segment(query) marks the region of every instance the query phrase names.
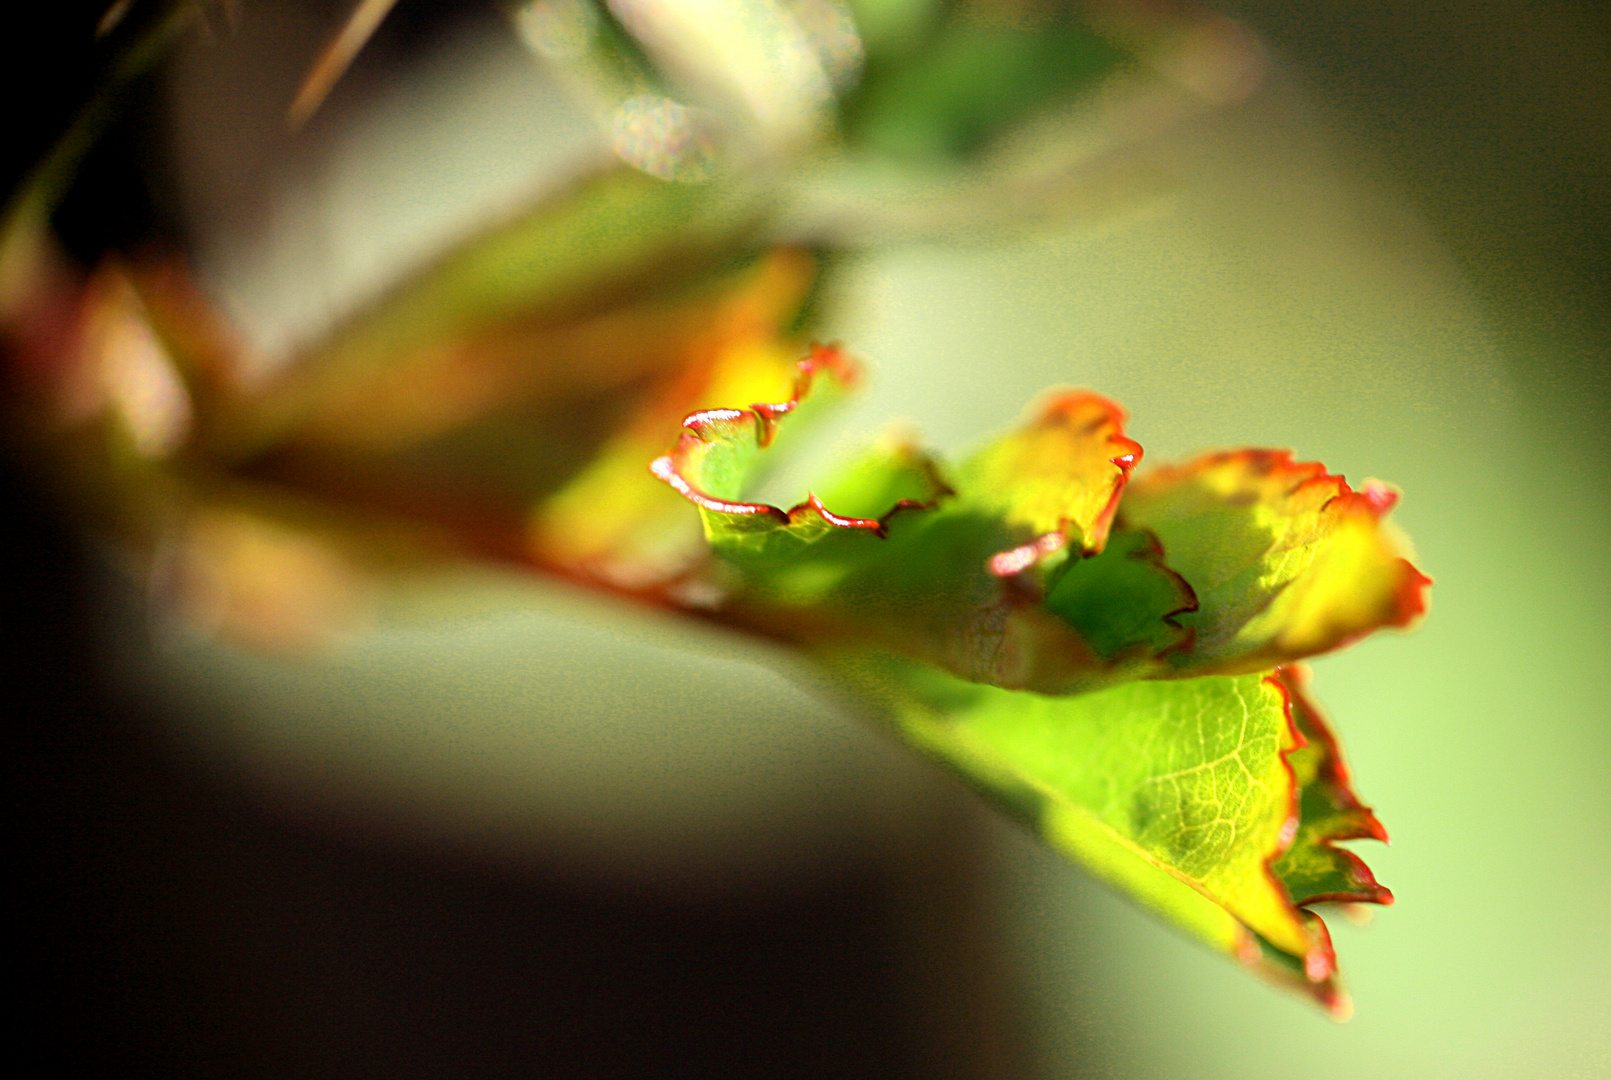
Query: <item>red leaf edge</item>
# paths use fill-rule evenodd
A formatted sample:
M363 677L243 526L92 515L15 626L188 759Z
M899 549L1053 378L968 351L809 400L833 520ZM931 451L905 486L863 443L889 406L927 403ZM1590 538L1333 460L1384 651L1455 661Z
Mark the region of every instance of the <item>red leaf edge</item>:
M1347 1019L1352 1013L1351 1000L1336 980L1338 965L1328 926L1309 907L1320 902L1364 902L1392 905L1393 893L1377 882L1372 872L1355 854L1333 846L1333 841L1369 838L1387 842L1387 833L1371 809L1358 800L1351 787L1351 776L1333 732L1307 693L1307 669L1300 663L1278 667L1264 680L1280 692L1292 746L1280 754L1291 783L1287 818L1277 848L1263 860L1264 874L1281 895L1286 896L1294 916L1307 920L1315 938L1303 961L1302 978L1267 957L1257 935L1249 931L1237 955L1244 966L1276 982L1292 985L1314 998L1336 1018ZM1301 821L1301 792L1289 755L1319 742L1325 753L1317 782L1331 784L1339 803L1356 824L1321 838L1319 843L1343 856L1370 885L1370 891L1311 897L1296 905L1273 867L1296 838ZM1299 704L1312 722L1307 733L1298 722L1295 710Z
M815 493L787 510L768 503L720 500L700 490L684 475L688 457L698 447L720 437L715 429L751 419L756 426L757 445L762 448L769 446L775 437L778 421L796 410L809 395L816 378L825 373L846 386L854 386L861 378L860 369L838 344L812 344L806 357L797 362L797 375L791 398L785 402L752 404L748 409L710 409L691 414L682 421L683 432L670 452L651 461L649 471L700 508L714 512L744 516L770 516L786 527L813 513L835 527L867 530L882 538L887 537L890 520L901 511L934 508L936 501L900 500L880 518L855 518L838 515L827 509ZM930 474L937 495L951 495L951 489L931 469Z
M1389 844L1389 834L1372 809L1361 801L1353 789L1351 772L1345 760L1339 743L1319 707L1308 693L1309 674L1306 665L1294 664L1280 667L1273 676L1286 694L1289 721L1305 746L1317 742L1323 752L1315 782L1328 788L1330 797L1348 823L1319 838L1322 847L1339 855L1366 886L1358 891L1316 895L1303 900L1304 907L1323 902L1393 904L1395 899L1390 889L1380 884L1366 863L1352 852L1336 846L1336 842L1360 839L1371 839ZM1300 706L1309 722L1301 726L1295 717Z
M1185 462L1160 466L1145 473L1139 482L1144 485L1165 480L1185 479L1226 463L1247 462L1255 475L1279 474L1293 481L1286 491L1288 498L1311 486L1330 487L1331 495L1320 506L1318 513L1330 512L1335 504L1337 514L1368 516L1373 523L1380 523L1397 504L1400 493L1381 481L1366 480L1357 491L1341 475L1329 473L1323 462L1297 462L1291 449L1245 448L1205 454ZM1427 591L1434 582L1403 557L1395 559L1400 571L1393 616L1381 625L1402 629L1412 626L1427 610ZM1351 644L1381 627L1373 627L1339 641L1327 652Z
M1107 411L1120 430L1110 440L1122 452L1107 460L1121 470L1121 477L1106 505L1093 522L1100 534L1105 536L1112 524L1131 476L1145 453L1141 444L1121 433L1130 416L1125 408L1107 397L1084 389L1056 393L1041 405L1036 423L1044 423L1057 412L1070 413L1083 404L1092 403ZM1023 572L1067 546L1069 523L1065 518L1058 529L1043 534L1022 545L995 554L987 561L991 575L1004 578ZM1084 555L1097 555L1098 551L1084 551Z

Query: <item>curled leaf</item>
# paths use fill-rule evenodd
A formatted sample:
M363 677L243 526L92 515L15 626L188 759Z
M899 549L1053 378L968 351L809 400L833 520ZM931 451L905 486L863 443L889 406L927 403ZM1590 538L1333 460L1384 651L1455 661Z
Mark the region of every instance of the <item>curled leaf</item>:
M1167 566L1164 550L1154 535L1145 530L1118 530L1100 556L1066 561L1050 580L1044 606L1075 628L1105 662L1124 660L1150 661L1189 646L1193 634L1179 622L1179 617L1196 610L1198 602L1187 581Z
M1028 820L1052 845L1198 938L1344 1016L1348 1009L1325 924L1305 906L1322 901L1392 902L1363 862L1337 842L1386 834L1353 793L1336 741L1306 694L1301 670L1277 665L1418 615L1426 580L1401 557L1382 521L1393 498L1379 485L1355 493L1342 479L1276 451L1243 451L1157 471L1125 491L1141 448L1122 434L1123 411L1095 394L1069 393L1052 398L1022 429L985 447L949 478L935 462L903 443L864 456L834 487L789 509L743 500L745 485L781 417L793 414L828 356L803 361L800 386L789 404L695 413L673 452L657 460L653 471L700 507L727 592L718 616L808 647L879 704L901 733Z
M776 249L758 262L716 306L697 310L699 332L685 335L673 378L642 396L637 409L581 472L532 508L528 529L529 547L538 563L570 576L639 592L674 578L704 554L698 515L688 502L644 470L644 463L665 447L665 436L685 415L738 401L773 400L788 395L800 374L794 359L797 348L784 337L783 328L797 312L816 271L810 255L795 249Z
M1255 672L1336 648L1384 626L1406 627L1425 611L1425 587L1431 583L1403 557L1384 521L1397 495L1378 483L1357 491L1319 464L1294 462L1288 451L1246 450L1209 455L1186 464L1154 470L1136 479L1125 496L1119 517L1123 525L1150 529L1161 540L1170 567L1190 582L1199 602L1198 610L1181 614L1178 620L1196 634L1191 649L1170 654L1170 672L1180 675Z
M683 432L673 450L650 463L650 471L700 508L704 515L707 537L719 546L734 531L763 532L800 521L807 524L814 515L826 525L877 529L877 523L828 515L814 495L787 511L770 504L744 501L740 496L759 468L759 452L773 444L781 418L797 413L810 397L821 374L840 384L851 384L859 377L853 363L838 348L818 345L797 366L798 372L792 396L784 402L755 404L747 408L717 408L694 413L682 421ZM754 521L754 529L737 524L742 521Z
M688 418L676 449L654 462L653 472L701 508L707 539L734 576L727 611L739 621L804 644L858 638L989 685L1057 694L1085 692L1128 678L1254 673L1336 647L1385 625L1404 626L1424 609L1427 580L1404 559L1383 519L1397 497L1375 482L1358 492L1317 464L1294 463L1286 451L1238 451L1154 471L1125 492L1142 448L1122 434L1123 410L1097 395L1074 391L1053 397L1023 428L983 448L948 481L916 451L873 457L860 467L882 479L884 503L864 497L852 514L812 494L789 510L744 499L745 485L782 419L798 410L815 376L838 355L825 351L802 362L799 392L784 404L704 411ZM1118 511L1118 552L1103 552Z
M900 444L869 453L825 498L813 493L790 509L744 499L746 484L783 418L796 414L823 370L845 381L839 354L823 349L802 362L798 393L786 403L694 413L673 450L652 463L651 470L700 508L710 544L728 573L725 618L811 647L855 641L932 663L967 679L1010 688L1062 694L1106 685L1186 634L1170 617L1191 605L1190 592L1156 557L1156 545L1139 534L1111 559L1072 559L1073 551L1099 551L1105 542L1117 499L1142 449L1122 434L1123 410L1094 394L1070 393L1053 398L1023 429L985 448L960 470L954 484L922 453ZM1044 604L1055 578L1062 604Z

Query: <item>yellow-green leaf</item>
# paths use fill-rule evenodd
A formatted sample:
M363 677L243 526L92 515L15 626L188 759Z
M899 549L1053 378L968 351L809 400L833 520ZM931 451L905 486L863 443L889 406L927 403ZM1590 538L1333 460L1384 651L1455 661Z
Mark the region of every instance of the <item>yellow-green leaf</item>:
M1178 674L1257 672L1338 647L1384 626L1406 626L1424 612L1426 579L1408 562L1384 519L1397 497L1386 486L1372 483L1358 492L1318 463L1295 463L1288 451L1246 450L1210 455L1185 464L1152 470L1136 478L1124 496L1119 519L1127 527L1148 528L1161 540L1169 567L1183 576L1196 593L1199 608L1178 618L1196 637L1190 649L1171 653L1169 671Z
M782 404L711 410L689 416L676 447L653 463L653 472L701 508L707 537L722 566L723 617L803 645L837 647L852 641L933 663L968 680L1057 694L1088 690L1140 672L1138 666L1182 642L1186 633L1171 616L1192 606L1190 590L1158 560L1156 543L1138 532L1110 557L1078 558L1102 547L1119 493L1142 448L1122 435L1123 410L1091 393L1067 393L1054 398L1022 429L984 448L951 483L927 457L907 446L884 447L861 460L823 498L814 493L790 509L745 499L749 479L782 419L794 415L824 371L841 381L849 375L837 353L823 349L804 362L797 396Z
M1142 457L1142 446L1123 435L1124 410L1109 400L1084 391L1057 394L1046 401L1032 421L1018 431L989 444L964 465L959 472L959 486L977 506L1000 515L1008 524L1028 529L1041 549L1055 550L1066 542L1082 552L1101 552L1129 474ZM1005 552L997 570L1029 564L1040 555L1032 545L1020 555Z

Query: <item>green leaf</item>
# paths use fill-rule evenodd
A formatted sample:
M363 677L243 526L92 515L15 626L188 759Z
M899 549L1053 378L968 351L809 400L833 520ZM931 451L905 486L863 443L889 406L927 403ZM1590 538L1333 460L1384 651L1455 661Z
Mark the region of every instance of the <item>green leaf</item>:
M988 445L948 478L925 456L903 443L879 448L856 463L823 500L814 494L790 510L740 499L780 417L791 415L811 388L815 356L790 403L694 414L674 451L655 462L654 472L700 506L726 594L716 612L728 620L808 647L876 702L902 733L1031 823L1050 843L1196 937L1343 1016L1348 1010L1325 924L1302 906L1323 901L1392 902L1364 864L1336 842L1386 834L1351 790L1339 750L1295 669L1245 666L1323 649L1421 610L1425 580L1402 559L1381 520L1393 500L1377 485L1356 494L1339 478L1275 452L1243 451L1151 474L1133 508L1124 484L1142 449L1122 435L1123 411L1090 393L1056 396L1021 429Z
M1320 919L1296 906L1272 866L1300 832L1298 788L1290 758L1304 744L1290 717L1286 685L1273 674L1135 682L1076 697L1053 698L967 683L914 665L889 662L879 667L845 657L840 667L883 700L901 733L1023 818L1053 846L1188 933L1266 976L1301 990L1338 1015L1347 1012L1329 937Z
M1244 450L1210 455L1182 465L1154 469L1137 478L1125 495L1119 518L1125 526L1151 529L1163 545L1169 566L1190 582L1199 602L1197 611L1180 614L1179 621L1196 634L1191 649L1169 653L1170 672L1183 675L1256 672L1338 647L1384 626L1406 627L1425 611L1425 588L1431 583L1401 555L1400 544L1383 520L1398 498L1384 485L1370 482L1359 492L1317 463L1297 463L1288 451Z

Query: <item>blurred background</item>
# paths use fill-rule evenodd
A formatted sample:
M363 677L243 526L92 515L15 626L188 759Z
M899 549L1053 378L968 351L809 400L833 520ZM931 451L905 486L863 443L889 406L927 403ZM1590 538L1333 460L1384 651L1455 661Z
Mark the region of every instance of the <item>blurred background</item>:
M1611 211L1611 22L1594 4L1375 0L1220 4L637 3L503 7L399 1L316 109L286 116L350 5L245 2L203 6L162 63L137 79L50 218L60 246L27 280L85 279L105 297L112 252L166 343L203 340L232 366L216 407L179 363L191 399L107 377L129 452L35 419L71 396L19 360L8 375L6 641L26 1036L58 1070L136 1075L1188 1077L1611 1077L1611 664ZM669 385L637 355L766 352L801 335L843 340L871 378L768 483L791 500L858 443L899 423L954 453L1007 426L1047 387L1087 385L1124 403L1151 462L1217 446L1275 445L1405 490L1397 518L1436 585L1426 625L1317 661L1314 684L1394 845L1362 852L1399 900L1363 927L1330 920L1358 1012L1342 1026L1154 923L886 738L793 656L629 599L662 554L556 547L543 529L588 456L636 446L573 418L626 415ZM103 6L59 4L31 47L53 62L8 84L17 111L7 178L18 184L93 88L102 53L160 19L137 4L98 40ZM403 376L295 384L315 360L361 372L367 340L426 356ZM494 388L472 429L456 425L468 370ZM7 331L13 356L47 355L37 317ZM55 293L7 286L8 311L43 312ZM566 278L530 270L531 252L564 250ZM698 329L724 319L739 329L709 347ZM594 223L566 242L565 206ZM436 393L387 396L405 375Z

